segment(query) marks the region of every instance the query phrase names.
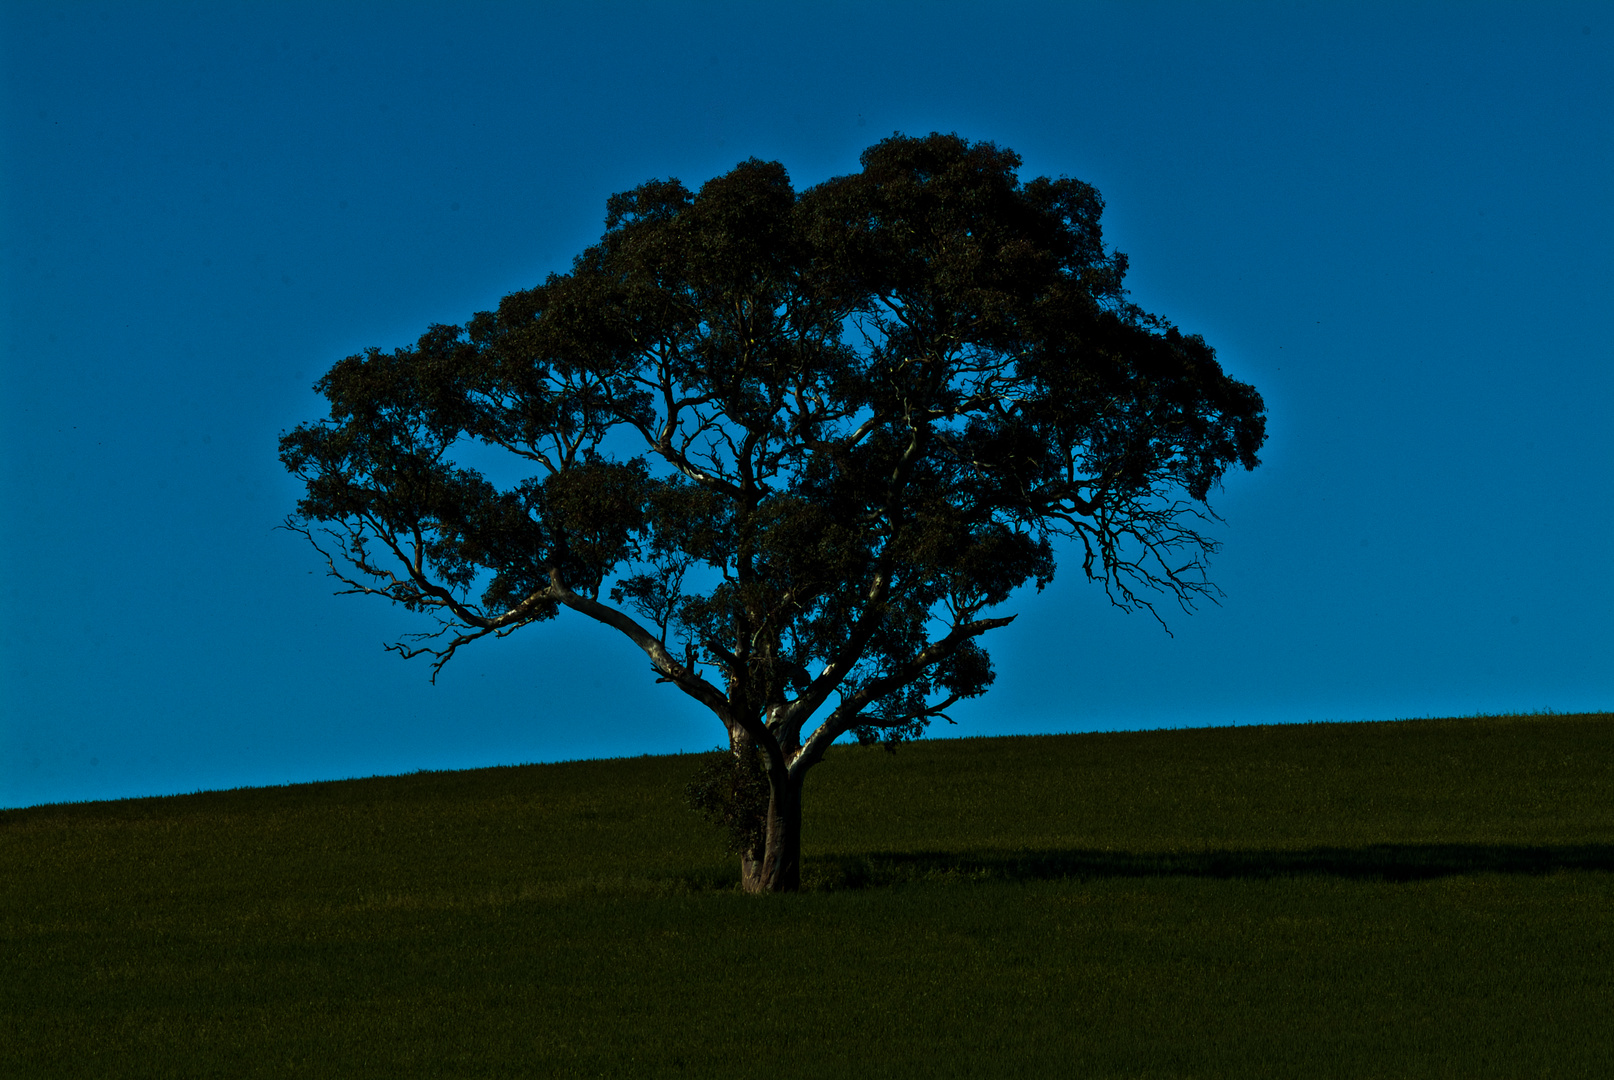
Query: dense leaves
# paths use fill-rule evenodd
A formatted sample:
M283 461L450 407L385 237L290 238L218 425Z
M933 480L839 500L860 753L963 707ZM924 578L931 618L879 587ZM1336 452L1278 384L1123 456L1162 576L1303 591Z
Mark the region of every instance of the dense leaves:
M841 734L890 743L915 736L954 703L984 693L994 675L980 636L1013 618L985 614L1029 582L1040 588L1054 576L1056 543L1080 552L1084 569L1121 607L1148 606L1151 592L1188 606L1214 589L1205 578L1207 494L1230 466L1255 467L1265 428L1259 395L1223 374L1209 345L1126 302L1125 257L1103 247L1099 193L1075 179L1018 181L1018 156L990 144L937 135L888 139L864 152L861 171L797 193L781 165L750 160L692 192L675 180L654 181L608 200L605 235L562 273L459 326L432 326L413 347L346 358L319 383L331 416L282 437L282 461L308 485L290 525L313 539L347 587L437 614L439 629L394 647L445 664L462 645L571 610L617 628L643 648L657 674L715 711L738 755L760 754L773 795L758 845L792 844L802 775ZM475 446L503 450L520 478L501 487L464 462Z

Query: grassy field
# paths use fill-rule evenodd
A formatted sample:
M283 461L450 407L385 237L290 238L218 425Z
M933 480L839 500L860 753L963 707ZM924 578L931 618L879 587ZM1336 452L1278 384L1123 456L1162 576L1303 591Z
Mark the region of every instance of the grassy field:
M893 1077L1610 1076L1614 1056L1614 716L1605 713L922 742L897 753L838 747L807 781L806 892L792 896L746 897L715 833L682 805L694 757L663 757L481 770L0 811L0 1075L7 1077L381 1077L644 1076Z

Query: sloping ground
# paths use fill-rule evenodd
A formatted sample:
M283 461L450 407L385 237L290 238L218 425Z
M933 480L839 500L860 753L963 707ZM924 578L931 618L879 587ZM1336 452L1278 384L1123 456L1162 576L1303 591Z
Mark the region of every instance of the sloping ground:
M790 897L743 897L714 834L681 804L694 758L646 758L407 776L0 812L0 1076L1002 1075L1006 1062L1035 1076L1603 1075L1614 1042L1614 717L1605 714L1199 730L924 742L898 752L840 748L807 781L807 893Z

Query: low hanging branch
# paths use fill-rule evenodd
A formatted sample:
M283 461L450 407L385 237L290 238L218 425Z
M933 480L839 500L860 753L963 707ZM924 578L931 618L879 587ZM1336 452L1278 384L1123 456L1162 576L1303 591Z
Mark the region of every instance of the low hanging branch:
M982 614L1055 574L1055 542L1081 546L1084 573L1127 610L1166 594L1185 609L1216 592L1204 573L1217 544L1196 528L1213 519L1206 496L1230 467L1255 468L1265 429L1261 397L1222 372L1207 344L1125 301L1125 257L1103 248L1098 192L1074 179L1019 181L1017 155L989 143L894 136L863 153L861 170L797 193L780 165L750 160L692 192L675 180L655 181L607 200L606 233L570 269L457 326L432 326L414 347L345 358L318 382L331 414L281 437L281 459L308 489L287 524L317 548L345 592L381 596L437 623L388 647L407 657L430 657L433 680L461 647L566 614L612 627L645 652L654 676L709 708L728 734L733 768L707 777L695 797L739 845L746 888L779 891L799 884L802 779L834 741L847 734L893 746L990 686L994 673L981 639L1014 618ZM506 452L532 475L503 490L454 458L471 441Z

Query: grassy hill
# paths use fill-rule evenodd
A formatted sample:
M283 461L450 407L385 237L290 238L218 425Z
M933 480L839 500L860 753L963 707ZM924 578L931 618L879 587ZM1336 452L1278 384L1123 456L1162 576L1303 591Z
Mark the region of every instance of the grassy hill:
M0 811L0 1077L1005 1076L1606 1076L1614 1041L1614 716L1600 713L921 742L898 752L837 747L806 784L806 892L793 896L745 897L713 831L682 806L694 757L660 757L478 770Z

